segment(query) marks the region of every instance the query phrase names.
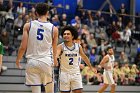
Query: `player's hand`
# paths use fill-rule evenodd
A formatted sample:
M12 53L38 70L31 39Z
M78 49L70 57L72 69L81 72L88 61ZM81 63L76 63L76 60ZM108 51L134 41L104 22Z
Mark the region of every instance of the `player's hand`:
M102 68L99 64L97 67L97 69L101 69Z
M90 67L90 70L94 73L96 74L97 72L96 68Z
M91 70L96 74L97 74L97 70L98 69L94 68Z
M56 59L54 59L54 67L58 67L58 60Z
M20 63L20 60L16 60L16 64L17 68L22 69L22 67Z

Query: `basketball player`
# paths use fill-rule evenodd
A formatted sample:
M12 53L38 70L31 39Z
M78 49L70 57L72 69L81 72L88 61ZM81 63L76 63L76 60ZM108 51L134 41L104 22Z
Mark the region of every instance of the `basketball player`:
M51 24L51 23L47 21L48 10L48 6L44 3L40 3L38 4L37 5L35 9L37 17L38 15L38 20L35 20L25 24L23 30L23 36L21 44L19 49L18 54L16 61L16 64L18 68L21 68L20 61L23 56L24 52L26 51L27 64L26 71L26 85L27 85L31 86L32 92L33 93L41 93L41 89L40 85L44 85L46 93L54 93L53 77L53 70L52 65L53 67L53 60L56 65L57 61L56 54L57 50L58 34L58 29Z
M104 69L103 77L104 83L104 84L101 89L98 89L100 90L96 93L103 93L108 86L111 85L111 92L109 93L115 93L115 83L113 79L113 71L115 58L114 57L114 52L112 48L113 47L108 47L107 50L107 55L105 56L104 57L98 67L100 68L103 67Z
M85 54L84 53L81 46L80 45L80 44L72 42L74 41L72 40L77 39L78 35L78 34L74 27L70 26L66 26L68 27L64 27L64 29L63 29L61 34L64 40L64 42L62 42L62 43L58 45L57 49L57 53L60 59L60 71L59 75L60 81L60 89L61 93L70 93L72 91L74 93L82 93L83 86L82 85L82 77L81 77L79 65L80 65L80 56L91 69L92 71L96 72L95 68L94 70L92 66L93 65L91 65L89 60Z

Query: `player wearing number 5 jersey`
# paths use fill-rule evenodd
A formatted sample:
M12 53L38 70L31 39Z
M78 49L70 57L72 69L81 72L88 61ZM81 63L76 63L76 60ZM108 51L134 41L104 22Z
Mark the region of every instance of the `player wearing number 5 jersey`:
M80 72L80 67L79 69L80 62L79 60L80 56L91 69L92 70L95 72L96 72L95 69L93 69L92 65L91 65L89 60L85 54L84 53L81 46L77 43L74 43L73 40L76 39L77 39L78 35L77 31L73 28L75 27L68 26L67 27L63 27L65 28L63 29L61 34L64 40L64 42L58 45L57 50L57 56L59 56L60 60L60 75L59 73L60 81L60 89L61 93L70 93L72 91L74 93L82 93L82 88L83 88L82 84L82 80Z
M40 3L36 6L35 10L38 17L38 20L31 21L30 23L26 23L23 29L23 36L21 44L19 49L18 54L16 61L16 64L18 68L21 68L20 63L20 61L22 57L26 50L27 65L26 68L26 85L27 85L31 86L32 90L32 93L41 93L41 89L40 85L44 85L46 93L54 93L53 76L53 63L57 63L57 57L56 57L58 37L58 29L55 27L50 23L47 20L48 10L48 6L44 3Z

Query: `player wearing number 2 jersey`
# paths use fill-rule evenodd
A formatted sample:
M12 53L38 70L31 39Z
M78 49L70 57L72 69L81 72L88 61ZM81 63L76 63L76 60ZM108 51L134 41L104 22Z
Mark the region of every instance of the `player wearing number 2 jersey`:
M38 17L38 20L31 21L30 23L26 23L23 29L23 38L19 49L18 54L16 61L16 64L18 68L21 68L20 63L20 61L25 51L26 51L27 64L26 69L26 85L27 85L31 86L32 90L32 93L41 93L41 89L40 85L44 85L46 93L54 93L53 77L53 67L52 69L53 63L57 63L56 51L57 47L58 37L58 29L55 27L50 23L47 21L48 7L45 3L38 3L36 7L36 13Z
M61 93L70 93L72 91L74 93L82 93L82 88L83 88L82 84L82 80L80 72L80 67L79 69L80 62L79 60L80 56L91 69L91 70L95 71L90 63L89 59L87 57L84 53L81 46L77 43L74 43L73 40L76 39L77 39L78 35L77 31L73 28L75 27L68 26L67 27L63 27L65 28L63 29L61 34L64 40L64 42L58 45L57 50L57 56L59 56L60 60L60 75L59 73L60 81L60 89Z

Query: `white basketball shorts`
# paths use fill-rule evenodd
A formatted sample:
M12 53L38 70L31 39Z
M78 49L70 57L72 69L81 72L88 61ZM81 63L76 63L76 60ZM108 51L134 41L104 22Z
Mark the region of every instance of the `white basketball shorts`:
M105 84L111 84L109 85L115 84L113 77L113 72L111 71L104 71L103 75L103 79Z
M32 59L28 59L26 67L26 83L24 84L31 86L43 85L41 84L46 85L53 82L53 67L48 65L48 64L45 63L37 60Z
M76 74L70 74L65 72L61 72L59 76L60 78L60 91L63 92L68 92L72 90L81 89L83 88L82 82L82 78L80 73Z

